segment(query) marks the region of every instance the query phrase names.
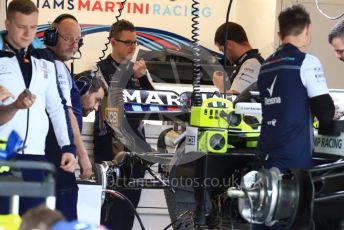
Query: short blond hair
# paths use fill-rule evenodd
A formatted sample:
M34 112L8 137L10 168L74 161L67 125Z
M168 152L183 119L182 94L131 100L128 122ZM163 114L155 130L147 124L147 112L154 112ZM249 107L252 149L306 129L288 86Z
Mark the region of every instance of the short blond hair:
M35 4L30 0L13 0L8 6L6 15L6 19L10 21L11 20L13 19L16 12L19 12L23 14L28 15L32 14L34 12L39 12Z

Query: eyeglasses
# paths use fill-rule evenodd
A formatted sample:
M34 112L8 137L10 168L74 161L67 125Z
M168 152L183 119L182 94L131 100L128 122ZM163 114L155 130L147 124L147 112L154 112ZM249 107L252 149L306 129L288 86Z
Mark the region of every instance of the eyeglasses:
M65 41L70 44L78 43L84 39L81 37L77 38L73 38L75 37L69 35L63 36L59 33L57 34Z
M336 49L335 51L338 55L342 55L344 53L344 49Z
M128 47L132 46L133 45L138 45L138 41L137 40L131 41L133 40L126 40L114 39L117 41L123 43Z

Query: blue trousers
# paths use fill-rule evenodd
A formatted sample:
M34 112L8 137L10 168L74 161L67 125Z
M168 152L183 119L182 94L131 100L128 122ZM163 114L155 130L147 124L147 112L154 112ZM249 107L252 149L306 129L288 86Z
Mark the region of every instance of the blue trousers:
M46 155L47 160L52 163L56 166L56 209L60 211L65 217L67 221L77 220L77 210L78 192L78 188L74 172L73 174L65 171L60 168L61 157L61 153L55 152L47 152Z

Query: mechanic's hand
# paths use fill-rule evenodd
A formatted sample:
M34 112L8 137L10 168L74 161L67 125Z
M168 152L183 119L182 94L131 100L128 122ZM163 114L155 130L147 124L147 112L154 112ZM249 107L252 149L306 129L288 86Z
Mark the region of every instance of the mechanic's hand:
M338 105L335 105L335 110L333 119L335 120L339 119L344 115L343 111L339 111L339 109L340 109Z
M87 154L87 153L80 157L79 155L78 162L78 163L80 167L80 173L79 177L82 179L87 179L91 177L92 173L92 165Z
M8 91L5 87L1 86L0 87L0 101L2 101L2 102L6 100L11 97L14 98L14 95Z
M140 78L145 75L146 75L146 70L147 70L145 62L142 58L140 60L135 62L133 66L134 74L134 78L138 79L139 78Z
M222 71L215 71L213 74L212 78L213 82L214 85L218 88L221 93L225 92L224 91L224 85L223 78L224 80L224 75Z
M62 156L60 168L67 172L69 172L73 173L75 169L77 161L76 163L75 155L69 152L66 152L62 154Z
M18 109L27 109L31 107L34 103L36 99L36 96L33 94L27 89L25 89L18 97L16 101L14 103L15 108Z

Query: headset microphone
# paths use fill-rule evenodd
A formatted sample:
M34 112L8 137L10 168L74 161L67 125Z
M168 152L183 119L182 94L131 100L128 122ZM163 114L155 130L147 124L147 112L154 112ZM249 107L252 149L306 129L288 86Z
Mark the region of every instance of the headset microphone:
M72 15L70 14L61 14L55 19L51 25L51 27L46 30L45 30L43 38L44 42L45 45L52 46L56 46L59 35L57 25L66 19L72 19L77 22L79 21ZM83 46L84 45L82 37L78 42L78 48L79 50L81 46Z

